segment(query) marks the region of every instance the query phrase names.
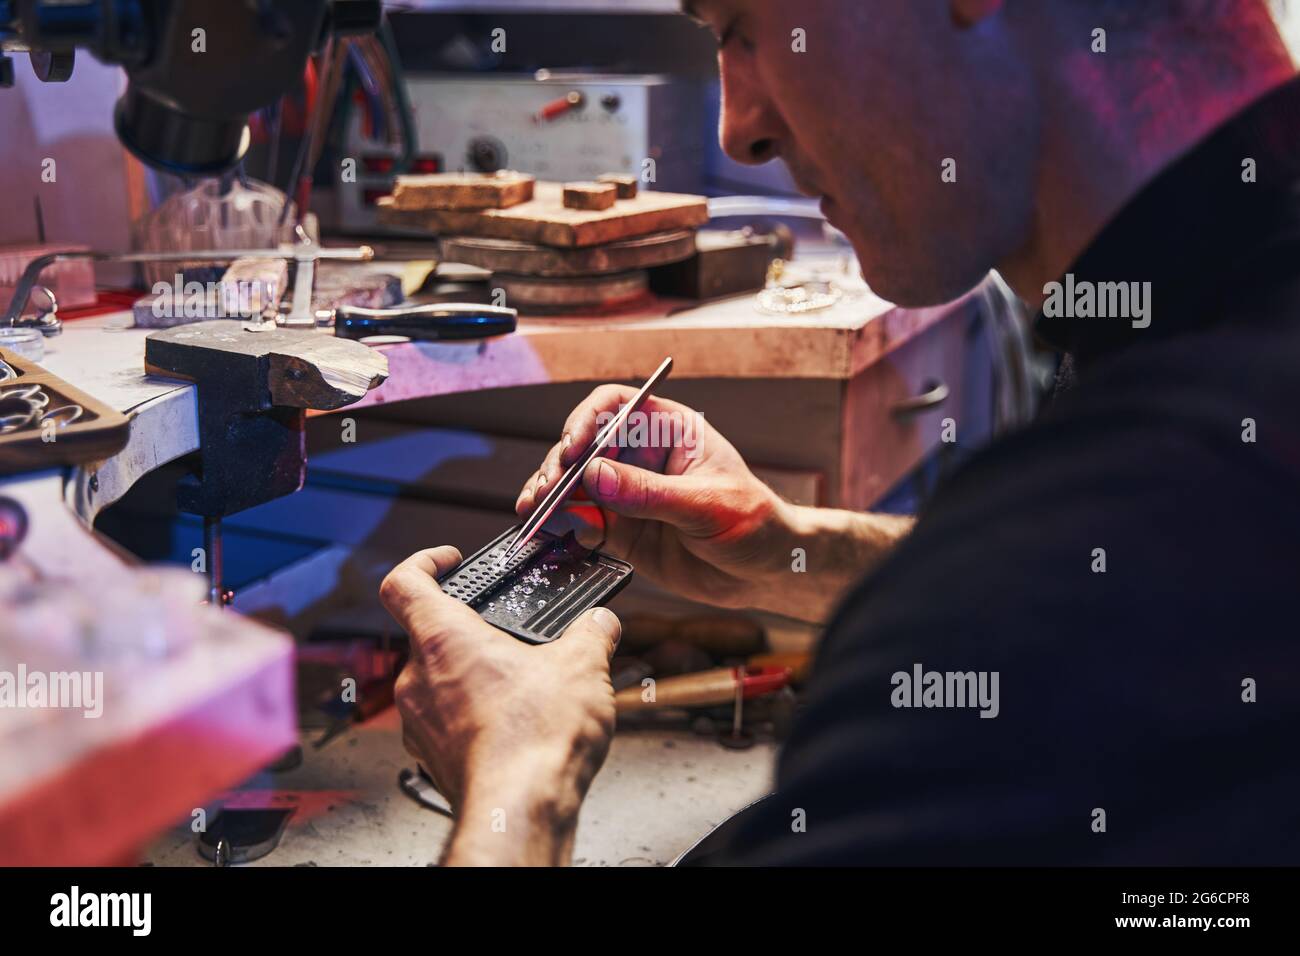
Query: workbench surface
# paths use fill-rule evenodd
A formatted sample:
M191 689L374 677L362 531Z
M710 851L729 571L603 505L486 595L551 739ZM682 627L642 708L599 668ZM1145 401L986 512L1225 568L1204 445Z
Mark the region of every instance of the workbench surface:
M310 744L316 735L304 735L304 763L284 774L262 774L225 803L231 806L296 806L278 849L252 866L427 866L437 862L453 824L449 818L419 805L396 786L399 771L414 764L402 747L396 711L390 709L366 724L350 729L318 751ZM776 747L762 742L745 751L728 751L712 740L689 733L639 730L616 734L607 761L593 783L579 821L572 863L578 866L660 866L671 862L719 823L769 791ZM211 866L199 855L188 819L150 846L142 860L157 866Z

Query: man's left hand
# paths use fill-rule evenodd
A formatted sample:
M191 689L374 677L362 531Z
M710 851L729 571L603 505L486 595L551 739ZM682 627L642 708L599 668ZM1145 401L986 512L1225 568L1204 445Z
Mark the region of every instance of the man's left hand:
M489 625L470 608L444 593L435 580L463 560L455 547L441 547L417 553L392 570L381 585L381 601L411 638L411 659L397 680L396 693L406 749L421 763L454 808L458 825L443 861L449 864L567 863L579 806L608 751L615 723L615 705L608 665L621 633L615 614L599 607L577 619L555 643L532 647Z

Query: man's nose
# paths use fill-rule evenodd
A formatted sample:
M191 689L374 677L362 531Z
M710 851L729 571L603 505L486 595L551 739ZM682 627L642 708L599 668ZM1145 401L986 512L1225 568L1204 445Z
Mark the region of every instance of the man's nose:
M736 162L747 165L760 165L777 158L782 127L780 119L769 99L753 77L740 70L728 68L724 59L722 66L722 107L720 121L720 142L725 153Z

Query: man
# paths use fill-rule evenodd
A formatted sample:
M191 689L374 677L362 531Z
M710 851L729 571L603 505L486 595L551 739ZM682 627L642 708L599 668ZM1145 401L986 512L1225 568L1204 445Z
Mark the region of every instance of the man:
M1073 370L1041 420L975 455L917 521L794 507L765 489L721 435L705 432L700 457L642 448L588 468L583 485L609 516L607 550L633 561L639 571L688 596L829 621L800 719L780 758L776 794L746 814L723 863L1218 864L1300 862L1300 775L1293 735L1300 724L1300 652L1291 629L1300 551L1300 88L1264 0L698 0L690 10L718 34L724 91L723 144L733 158L754 164L780 158L853 242L869 283L885 298L912 307L951 301L995 267L1040 315L1037 331L1072 358ZM494 631L432 582L461 558L446 546L413 556L386 579L382 596L417 648L398 689L408 745L459 809L446 863L566 863L581 800L607 749L614 716L606 664L619 636L610 611L590 612L552 646L530 648ZM518 506L526 512L630 390L607 385L578 407ZM791 573L790 553L806 548L808 573ZM495 809L508 813L507 837L489 826Z

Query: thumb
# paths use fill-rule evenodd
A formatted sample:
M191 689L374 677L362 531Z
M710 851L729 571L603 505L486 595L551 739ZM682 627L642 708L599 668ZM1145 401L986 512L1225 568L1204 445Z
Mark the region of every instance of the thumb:
M472 618L477 619L478 615L456 599L444 593L435 578L459 565L462 558L458 550L448 546L417 552L390 571L380 586L380 600L393 618L411 636L413 653L421 651L426 643Z
M613 657L621 636L621 623L616 615L606 607L597 607L586 612L576 619L565 631L560 645L594 653L599 652L606 662Z
M614 513L631 518L659 521L689 531L706 532L709 514L700 497L702 486L694 479L684 476L668 476L607 458L598 458L588 466L583 477L584 488L592 499Z

